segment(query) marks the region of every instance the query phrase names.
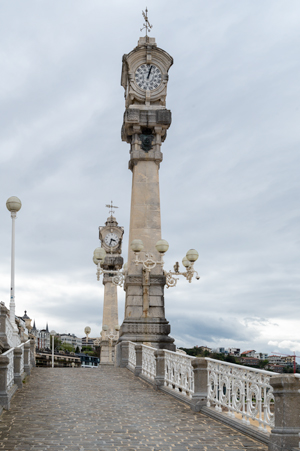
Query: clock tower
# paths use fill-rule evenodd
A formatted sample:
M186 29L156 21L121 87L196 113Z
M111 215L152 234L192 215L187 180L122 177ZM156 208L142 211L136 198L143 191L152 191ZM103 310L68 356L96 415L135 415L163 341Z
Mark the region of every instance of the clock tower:
M107 272L103 275L104 292L103 315L101 337L99 344L101 348L100 364L113 364L114 360L114 347L119 337L118 314L118 306L117 287L112 280L115 274ZM108 218L104 226L99 226L99 238L101 242L101 246L106 252L106 257L101 265L104 270L110 270L114 271L122 269L123 263L123 258L121 257L124 228L119 226L113 214L114 212L110 210L111 215ZM110 209L114 208L111 202L111 205L107 205Z
M169 336L170 326L165 317L164 296L164 288L166 280L162 266L158 264L150 273L146 273L142 266L135 263L135 256L130 246L133 240L142 240L145 248L140 257L145 257L145 253L151 253L155 261L160 261L162 257L155 248L157 241L161 239L161 222L159 180L159 168L163 158L161 147L167 136L167 130L171 123L171 111L166 108L166 100L169 69L173 63L173 59L168 53L157 46L155 39L150 37L146 36L139 39L138 44L130 53L123 55L121 83L125 91L125 111L121 134L122 140L130 144L129 168L132 172L132 185L129 242L128 263L124 287L126 292L125 311L125 318L121 327L119 341L125 341L129 340L138 343L147 343L153 347L175 350L174 339ZM146 25L150 27L147 16L144 14Z

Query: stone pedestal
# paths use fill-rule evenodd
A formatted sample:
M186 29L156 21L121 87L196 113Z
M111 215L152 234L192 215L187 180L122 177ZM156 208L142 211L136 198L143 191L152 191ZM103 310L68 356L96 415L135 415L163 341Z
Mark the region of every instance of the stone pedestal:
M24 346L24 370L28 376L31 374L30 356L30 342L26 342Z
M36 367L35 358L35 354L36 342L35 337L31 336L30 339L30 361L31 367Z
M287 451L299 447L300 419L300 380L293 375L286 374L272 377L269 381L273 388L275 401L275 427L272 429L270 439L269 451Z
M139 376L142 371L142 345L135 345L136 360L136 364L134 372L135 376Z
M154 388L158 389L160 387L164 385L165 371L165 354L163 350L158 350L154 352L154 353L156 361L156 372L155 383Z
M7 375L9 362L9 358L6 356L2 356L1 354L0 359L0 405L7 409L9 409L10 405L10 399L7 388Z
M207 405L207 385L208 381L207 362L204 358L196 358L191 361L193 367L194 379L194 393L192 396L192 404L191 406L192 410L200 412L201 408Z
M17 388L22 388L22 382L21 363L22 353L22 349L18 348L14 348L14 383L19 387Z

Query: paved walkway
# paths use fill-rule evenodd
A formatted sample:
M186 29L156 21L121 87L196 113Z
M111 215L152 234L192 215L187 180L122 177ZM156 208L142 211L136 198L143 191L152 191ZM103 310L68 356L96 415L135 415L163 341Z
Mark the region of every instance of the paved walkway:
M0 450L79 451L104 451L121 450L131 451L140 450L149 451L218 450L231 451L236 450L267 451L267 447L204 415L192 412L189 407L166 394L155 390L125 369L110 367L103 367L99 369L45 368L34 368L32 374L22 389L17 392L12 401L10 411L4 411L0 419Z

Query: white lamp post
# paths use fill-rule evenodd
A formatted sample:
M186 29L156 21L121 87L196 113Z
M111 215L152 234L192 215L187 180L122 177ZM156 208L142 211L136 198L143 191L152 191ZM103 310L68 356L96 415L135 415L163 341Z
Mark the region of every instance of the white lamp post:
M53 329L50 333L52 337L52 368L54 368L54 336L56 335L56 331L54 330Z
M9 307L10 311L10 320L13 327L16 332L17 328L15 321L15 221L17 212L21 209L22 203L18 197L12 196L7 200L6 205L7 209L11 212L12 224L12 235L11 258L11 282L10 299L10 303Z

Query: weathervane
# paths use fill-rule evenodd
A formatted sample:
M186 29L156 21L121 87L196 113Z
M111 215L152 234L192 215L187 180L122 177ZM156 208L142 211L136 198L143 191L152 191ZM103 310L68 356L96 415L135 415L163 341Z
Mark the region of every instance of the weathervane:
M111 209L116 208L120 208L116 206L113 206L113 201L110 202L112 203L105 206L110 209L109 213L111 213L111 217L113 213L116 213Z
M148 13L147 6L145 11L146 12L142 11L143 18L144 16L145 23L143 24L143 28L140 29L140 31L143 31L144 28L146 31L146 37L148 36L147 33L147 32L151 32L150 31L153 26L154 25L150 25L148 18Z

